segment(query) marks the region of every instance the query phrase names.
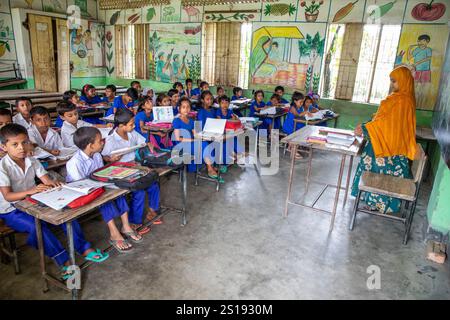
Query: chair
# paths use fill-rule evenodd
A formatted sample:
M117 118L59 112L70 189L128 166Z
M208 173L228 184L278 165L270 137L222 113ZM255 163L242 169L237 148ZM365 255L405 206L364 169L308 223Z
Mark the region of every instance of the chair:
M408 179L370 172L367 171L362 174L359 185L359 191L355 203L349 229L353 231L357 213L362 212L405 223L405 230L403 244L406 245L407 243L412 223L417 201L419 191L422 180L425 165L427 158L421 145L417 144L417 152L411 167L413 179ZM405 203L405 207L401 216L382 214L363 209L358 207L362 192L368 192L400 199L401 201ZM409 210L409 215L407 214Z
M15 239L15 231L5 225L3 221L0 220L0 250L1 262L6 264L10 262L9 258L12 258L14 263L15 273L18 274L20 273L20 268L19 264L17 251ZM9 238L9 250L6 246L5 238Z

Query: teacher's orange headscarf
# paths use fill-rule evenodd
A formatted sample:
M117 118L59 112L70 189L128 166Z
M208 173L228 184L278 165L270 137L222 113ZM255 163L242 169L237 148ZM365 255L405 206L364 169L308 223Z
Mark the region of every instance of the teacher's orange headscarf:
M376 157L386 157L390 156L403 155L413 160L416 152L416 141L415 137L416 131L416 116L415 111L416 105L414 87L414 80L410 70L406 67L402 66L395 69L390 73L390 77L396 80L398 84L399 90L389 95L386 99L382 100L379 108L372 121L366 123L366 125L374 151Z

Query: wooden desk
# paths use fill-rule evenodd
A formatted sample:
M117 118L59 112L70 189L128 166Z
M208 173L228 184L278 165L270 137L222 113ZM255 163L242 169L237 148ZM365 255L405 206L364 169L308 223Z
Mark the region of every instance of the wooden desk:
M46 168L46 170L50 170L59 168L65 166L68 161L68 159L66 160L53 160L43 161L46 162L48 164Z
M40 94L44 93L44 91L35 89L16 89L14 90L0 90L0 101L4 101L12 99L16 99L23 96L28 97L31 95Z
M317 144L308 142L307 139L310 135L317 135L320 130L343 133L352 133L352 131L332 128L307 125L281 140L281 142L290 144L292 149L291 154L291 163L287 195L284 213L284 217L287 217L288 211L288 207L290 204L302 207L306 207L320 212L332 214L330 225L330 232L332 231L334 224L335 217L341 189L345 190L345 194L343 206L345 206L348 194L351 173L354 157L358 155L362 149L363 145L363 141L359 138L348 148L343 146L328 144ZM291 200L291 194L294 177L295 157L299 146L309 148L308 166L306 180L306 190L304 194L306 196L308 192L309 185L311 178L311 171L313 154L313 150L318 150L335 153L341 155L340 169L336 185L325 184L325 186L319 194L314 200L312 205L307 205L304 203L296 203ZM336 187L336 192L332 211L329 211L316 208L314 206L328 187ZM350 157L346 185L344 189L341 185L345 166L346 157Z
M146 125L142 126L143 129L154 133L170 133L174 131L173 127L167 128L162 128L149 125Z
M334 120L334 128L338 127L337 126L337 119L339 118L340 114L335 113L333 117L324 117L323 119L319 120L311 120L309 121L305 119L294 119L294 123L300 123L308 125L317 125L323 122L326 122Z
M416 127L416 139L425 141L426 146L425 149L425 153L430 159L430 144L431 144L437 141L437 139L435 136L432 128L422 127ZM430 161L428 161L425 165L424 173L425 181L428 179L430 166Z

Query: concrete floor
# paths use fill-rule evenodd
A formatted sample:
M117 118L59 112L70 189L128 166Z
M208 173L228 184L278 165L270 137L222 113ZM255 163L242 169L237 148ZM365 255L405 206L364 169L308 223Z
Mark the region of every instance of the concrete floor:
M328 235L330 217L324 214L292 206L287 219L282 218L288 178L289 161L287 157L280 160L281 169L277 175L259 177L251 166L245 171L234 167L224 176L226 183L217 194L211 182L200 181L200 186L194 187L192 175L188 184L189 200L188 224L181 228L178 214L169 214L164 219L164 224L155 226L133 253L122 255L112 252L110 259L103 263L89 267L83 274L82 299L366 299L450 299L450 275L449 264L437 265L425 259L424 229L427 201L430 191L430 184L423 185L411 233L411 238L406 247L402 244L403 224L360 214L353 232L348 231L349 214L355 200L351 197L345 208L339 205L334 231ZM47 294L42 294L37 251L24 246L20 256L22 274L15 276L11 266L0 265L0 299L70 299L70 295L53 286ZM338 170L338 159L327 154L316 154L314 162L314 177L335 183ZM106 227L101 220L95 219L82 225L87 238L98 247L106 247ZM166 203L179 203L179 184L174 175L163 187L162 201ZM381 271L381 290L368 290L366 283L368 277L367 268L371 265L378 265ZM331 189L320 202L323 207L330 209L334 190ZM302 179L298 179L293 193L299 200L302 193ZM305 174L306 163L298 163L296 173L299 178ZM310 199L318 187L314 186L311 191ZM47 264L55 270L53 262ZM18 240L23 244L23 236Z

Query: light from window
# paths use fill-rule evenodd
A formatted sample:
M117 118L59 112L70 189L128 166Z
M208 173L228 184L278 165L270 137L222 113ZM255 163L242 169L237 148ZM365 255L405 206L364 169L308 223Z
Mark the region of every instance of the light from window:
M129 79L135 79L135 46L134 25L129 25L131 26L127 26L125 34L126 34L124 41L125 45L125 53L123 57L124 59L123 63L124 67L123 77Z
M249 63L251 46L252 27L252 23L243 23L241 26L241 43L240 45L241 51L239 66L239 71L238 86L242 88L247 89L249 80Z
M321 88L320 91L322 97L329 98L334 97L336 88L339 67L341 55L343 41L345 30L345 24L331 24L329 27L326 46L324 62L324 66L322 69L322 77L320 83Z

